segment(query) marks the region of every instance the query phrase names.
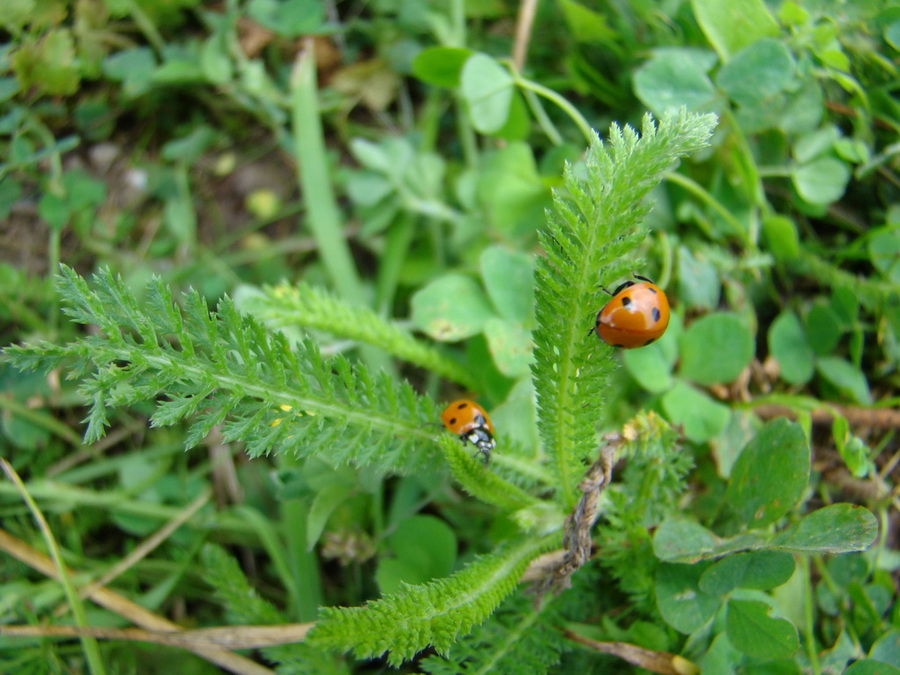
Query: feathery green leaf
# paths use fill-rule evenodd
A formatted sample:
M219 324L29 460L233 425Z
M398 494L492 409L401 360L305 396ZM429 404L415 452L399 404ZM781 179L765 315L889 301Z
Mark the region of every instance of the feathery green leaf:
M505 544L497 552L478 558L464 569L450 577L415 586L405 586L401 591L355 608L323 608L316 626L308 635L310 645L340 650L352 650L359 658L376 657L388 652L388 663L397 666L431 644L440 653L446 653L453 643L490 615L500 602L513 591L527 564L544 550L560 540L558 534L542 538L527 538Z
M603 414L603 389L614 366L611 349L589 333L601 304L599 285L612 283L635 265L625 256L637 246L642 235L635 230L650 209L642 200L679 158L706 146L716 121L715 115L696 115L683 111L663 116L658 126L649 115L645 116L641 135L629 127L621 129L613 124L606 146L596 139L585 157L586 178L580 178L570 166L564 176L567 193L554 193L554 213L540 239L547 256L538 259L536 274L536 314L539 327L534 331L535 359L532 367L539 410L539 428L557 480L559 500L570 507L576 499L575 487L583 471L582 460L595 450L596 427Z
M416 339L401 327L384 319L368 308L352 305L326 292L304 283L295 286L283 285L272 287L264 287L260 293L248 296L244 302L246 309L269 325L275 327L298 326L323 330L349 339L374 345L410 363L420 366L461 384L470 389L477 389L474 379L463 367L445 356L438 350Z
M384 373L373 375L361 364L352 365L341 355L325 360L312 342L304 341L292 346L279 334L269 334L259 322L238 312L230 299L224 298L214 314L196 292L185 293L183 309L174 304L167 289L158 279L150 282L146 301L139 303L121 279L104 270L96 274L91 285L64 265L58 281L70 316L80 323L99 325L102 334L85 336L62 347L48 344L12 346L4 352L18 368L47 369L71 362L73 375L83 380L80 390L91 406L85 440L89 444L102 436L108 423L108 410L162 397L150 422L154 427L188 421L187 447L199 443L214 426L222 425L225 440L245 442L251 457L271 452L291 452L299 456L326 455L334 462L376 466L383 470L403 473L425 468L438 455L435 432L422 427L424 422L438 418L438 410L428 398L418 396L406 382L399 385Z

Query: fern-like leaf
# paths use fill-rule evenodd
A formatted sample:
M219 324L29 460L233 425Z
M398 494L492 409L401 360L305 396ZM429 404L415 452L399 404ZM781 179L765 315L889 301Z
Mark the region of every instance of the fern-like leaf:
M325 360L309 340L291 346L282 335L268 333L260 323L239 313L227 297L212 314L197 292L186 293L180 309L160 280L150 281L144 301L138 301L121 280L107 271L98 272L91 285L65 265L58 279L68 315L78 322L98 325L101 332L62 346L47 344L11 346L4 352L16 367L48 370L66 362L71 377L82 379L81 392L90 405L85 441L90 443L102 436L108 423L108 410L160 398L150 424L158 427L188 421L187 447L197 444L215 425L221 425L226 440L244 442L251 457L271 452L291 452L299 456L325 455L337 463L369 464L387 471L404 473L426 468L438 455L435 432L422 424L438 418L438 410L430 399L417 395L407 383L398 384L385 373L374 375L360 364L353 365L341 356Z
M249 583L235 560L220 547L207 543L202 550L203 571L204 576L211 587L217 600L224 605L230 621L235 625L276 625L285 623L285 617L270 603L261 597ZM350 672L346 665L332 654L316 649L304 643L292 643L263 648L262 651L267 660L280 664L276 672L293 675L343 675Z
M416 339L408 332L397 325L387 321L368 308L350 305L331 294L304 283L295 286L283 285L272 287L264 287L260 293L248 296L243 305L247 310L273 327L301 326L326 331L345 338L370 344L390 352L398 358L427 369L461 384L470 389L477 389L476 383L468 371L433 347Z
M556 477L560 502L571 508L576 498L575 488L583 471L582 459L595 449L596 426L603 416L603 388L614 365L611 349L589 334L602 301L599 285L612 283L635 265L625 257L641 240L636 228L650 210L642 199L680 157L697 151L707 144L716 120L714 115L695 115L683 111L662 117L658 127L649 115L645 117L640 137L632 128L612 126L607 146L596 139L585 158L586 178L581 179L570 166L564 175L566 194L554 194L555 212L540 240L547 256L538 259L536 274L536 315L539 327L534 331L535 359L532 367L539 410L539 428Z
M503 599L512 592L527 564L545 549L560 541L558 535L541 538L529 538L505 544L497 552L479 558L451 577L416 586L404 586L399 592L356 608L322 608L316 627L307 635L310 645L340 650L351 650L360 658L376 657L388 652L389 664L398 665L431 644L440 653L446 653L453 643L490 615Z

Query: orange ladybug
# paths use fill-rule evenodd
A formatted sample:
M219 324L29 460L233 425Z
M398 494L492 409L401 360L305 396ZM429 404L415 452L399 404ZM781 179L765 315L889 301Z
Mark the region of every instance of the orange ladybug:
M613 294L612 298L597 315L595 327L598 337L611 346L628 349L646 346L661 337L667 328L670 316L669 304L665 293L648 278L634 275L641 283L628 281L619 286Z
M455 401L446 407L441 415L442 422L447 429L453 433L458 435L463 443L471 442L482 456L485 464L489 461L491 451L496 445L493 435L494 428L485 410L479 405L472 401L463 399Z

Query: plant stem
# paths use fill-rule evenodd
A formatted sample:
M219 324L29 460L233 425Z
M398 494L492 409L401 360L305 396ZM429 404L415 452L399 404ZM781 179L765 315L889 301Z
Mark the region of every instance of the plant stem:
M80 627L88 626L87 618L84 606L78 594L70 581L67 569L54 536L45 518L14 468L4 459L0 457L0 465L32 513L43 535L74 617L75 624ZM80 639L90 672L96 675L105 675L105 670L96 638L82 636Z

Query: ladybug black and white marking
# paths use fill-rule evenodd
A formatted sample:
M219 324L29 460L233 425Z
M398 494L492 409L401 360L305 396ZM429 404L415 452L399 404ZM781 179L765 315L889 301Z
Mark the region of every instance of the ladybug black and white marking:
M458 435L463 443L471 442L482 456L484 463L489 461L491 450L495 449L496 443L493 436L494 428L485 410L475 402L464 399L453 402L445 408L441 415L442 422L447 429L453 433Z

